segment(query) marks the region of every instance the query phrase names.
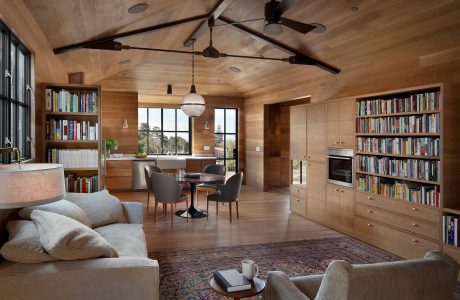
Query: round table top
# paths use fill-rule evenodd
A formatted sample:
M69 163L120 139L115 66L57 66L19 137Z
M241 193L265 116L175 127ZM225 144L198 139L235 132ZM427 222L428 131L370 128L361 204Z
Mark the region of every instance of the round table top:
M261 279L257 277L254 277L251 285L251 289L233 292L226 292L214 279L214 277L211 277L209 284L212 289L219 294L228 297L232 297L235 299L246 298L255 296L261 293L262 293L265 288L265 280Z
M200 174L200 177L196 177L176 176L176 179L180 182L199 183L212 182L221 181L225 180L225 176L212 174L202 173L197 173L195 174Z

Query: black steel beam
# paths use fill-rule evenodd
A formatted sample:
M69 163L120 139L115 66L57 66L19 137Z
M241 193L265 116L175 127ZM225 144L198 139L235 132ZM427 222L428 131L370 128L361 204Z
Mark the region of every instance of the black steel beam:
M207 18L208 19L201 22L200 23L188 38L184 41L183 45L189 48L192 44L194 40L195 42L202 34L208 30L208 20L212 18L212 19L217 20L217 18L235 1L233 0L219 0L214 6L208 16Z
M290 55L291 55L289 61L291 64L314 65L334 74L340 73L340 70L328 64L321 61L315 59L303 53L296 49L274 39L250 28L243 25L239 24L235 21L230 19L223 16L219 16L219 20L227 24L240 32L244 34L249 35L253 38L283 51Z
M205 14L178 20L171 22L155 25L148 27L125 32L102 38L83 42L73 44L61 47L56 48L53 50L55 55L84 48L91 48L91 46L101 44L115 40L155 31L173 27L187 23L199 20L208 19L209 15Z

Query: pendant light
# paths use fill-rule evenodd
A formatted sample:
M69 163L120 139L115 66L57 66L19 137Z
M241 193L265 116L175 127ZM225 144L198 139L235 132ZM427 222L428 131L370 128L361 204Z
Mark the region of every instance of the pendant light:
M194 43L196 41L193 41L192 46L192 83L190 93L184 96L181 103L181 108L183 112L187 115L191 117L198 117L204 112L205 108L205 100L201 95L197 93L194 81L194 56L195 58Z

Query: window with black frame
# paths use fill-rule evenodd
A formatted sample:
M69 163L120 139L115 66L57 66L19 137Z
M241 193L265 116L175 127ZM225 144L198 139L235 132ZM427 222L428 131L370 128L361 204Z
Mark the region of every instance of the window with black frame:
M181 111L181 109L159 108L138 108L138 145L139 151L143 151L149 154L170 154L187 155L191 154L191 118Z
M0 81L0 147L17 147L20 151L22 160L32 159L31 138L31 59L30 52L9 29L6 25L0 22L0 65L2 78ZM7 163L14 162L17 158L12 155L1 155L1 163Z

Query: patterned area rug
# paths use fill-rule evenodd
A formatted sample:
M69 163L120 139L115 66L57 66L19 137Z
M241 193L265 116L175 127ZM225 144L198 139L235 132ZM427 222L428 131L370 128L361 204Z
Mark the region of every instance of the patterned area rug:
M345 260L357 264L371 263L400 260L398 257L349 237L332 238L273 243L265 244L197 249L183 249L170 251L150 253L148 257L159 260L160 270L160 299L223 299L208 287L208 282L214 271L233 268L241 270L241 260L248 258L254 260L259 266L259 277L266 279L267 272L273 270L282 271L291 276L323 273L332 260Z

